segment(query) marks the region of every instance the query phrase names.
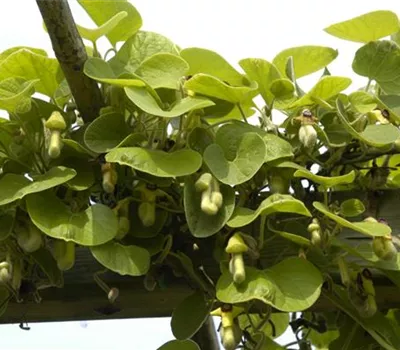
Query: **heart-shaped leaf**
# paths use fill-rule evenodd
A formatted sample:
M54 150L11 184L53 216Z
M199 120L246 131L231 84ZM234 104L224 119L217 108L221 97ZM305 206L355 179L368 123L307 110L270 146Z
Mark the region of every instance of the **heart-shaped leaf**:
M200 350L200 349L196 343L191 340L171 340L160 347L156 350Z
M343 201L340 206L340 212L343 216L348 217L355 217L360 215L365 211L365 207L363 203L358 199L350 199Z
M240 61L239 63L242 68L250 80L257 82L258 86L258 90L261 95L268 106L270 106L274 97L270 89L272 82L277 79L281 78L280 74L276 67L271 63L265 60L256 58L248 58Z
M346 116L346 112L342 103L338 98L336 102L337 111L338 111L337 115L342 124L350 135L359 140L371 146L376 147L384 147L391 144L395 141L400 137L400 131L395 125L391 124L368 125L364 131L360 133L354 129L348 120Z
M373 41L361 47L356 53L352 66L354 72L360 75L376 81L383 90L388 94L396 94L400 93L400 85L395 78L400 75L400 49L398 45L392 41L383 40L379 41Z
M176 177L189 175L194 173L202 166L202 157L195 151L188 149L183 149L169 153L159 150L155 150L136 147L128 147L111 150L106 156L106 162L117 163L129 166L137 170L159 177Z
M213 143L213 135L210 131L203 127L195 127L190 133L188 137L188 144L190 148L196 151L202 155L207 147L211 144Z
M348 97L350 102L352 106L357 112L362 113L367 113L367 112L371 111L377 107L377 101L375 97L368 93L363 91L358 91L351 93Z
M274 306L276 299L277 288L274 281L263 271L250 267L245 267L246 271L246 279L243 283L239 284L234 283L231 273L226 269L219 278L216 287L216 295L218 300L224 303L232 304L246 302L252 300L259 300L269 305ZM278 297L282 297L282 295L278 293Z
M291 257L286 259L264 271L268 278L271 278L277 286L274 303L274 307L282 311L290 312L306 310L316 302L320 295L323 281L322 275L318 268L304 258Z
M74 212L50 191L47 191L27 196L27 206L28 212L33 223L42 231L49 236L55 238L67 241L71 241L84 246L90 246L99 245L108 242L116 236L118 229L118 219L112 210L106 206L101 204L96 204L91 206L84 211L80 212Z
M15 174L5 174L0 180L0 205L4 205L20 199L29 194L44 191L62 184L65 183L75 177L77 173L74 169L66 168L62 166L51 168L46 174L35 177L33 182L24 176Z
M158 53L168 53L178 55L178 50L175 44L165 37L156 33L144 31L140 31L128 39L118 51L114 57L108 61L112 69L117 76L125 72L130 73L134 73L136 70L144 60Z
M102 115L89 124L84 133L84 141L88 148L94 152L99 153L105 153L118 146L121 142L124 139L131 133L123 115L118 113L108 113L103 115Z
M208 317L213 305L213 303L205 299L204 293L197 291L186 298L176 307L172 314L171 323L171 330L176 339L181 340L189 339L199 330L201 326Z
M0 108L8 111L12 113L24 113L28 112L31 108L31 95L35 92L34 85L39 81L38 79L29 81L12 77L4 80L0 81Z
M232 86L213 76L201 73L195 75L187 81L186 81L184 85L185 89L193 91L202 95L214 97L223 100L230 102L235 104L244 102L244 101L252 98L257 95L257 83L252 82L250 86Z
M258 133L263 138L266 148L266 150L264 162L269 162L284 158L289 158L293 157L293 153L292 146L285 140L271 133L267 133L263 130L257 127L242 122L238 122L233 124L226 124L219 128L216 137L216 143L220 145L223 148L226 159L231 161L235 159L237 150L241 139L245 133L252 132Z
M194 184L194 180L190 177L187 177L185 182L184 195L184 203L186 219L191 233L196 237L200 237L202 238L210 236L218 232L224 226L231 216L233 212L235 204L235 199L234 190L230 186L224 185L220 185L220 191L223 197L223 204L216 215L211 216L203 212L200 207L201 201L201 193L196 191Z
M283 76L286 76L286 65L289 57L293 57L294 69L295 78L300 78L324 68L336 58L338 54L337 50L328 47L318 46L301 46L284 50L275 57L272 62ZM292 78L289 75L288 78Z
M178 56L168 53L159 53L145 59L135 71L135 74L144 80L150 86L154 89L163 88L173 89L177 90L179 87L179 79L186 75L189 68L189 66L187 62Z
M186 97L180 100L173 105L169 110L165 110L160 107L158 102L147 88L135 87L125 88L126 95L133 103L145 112L153 115L162 117L171 118L177 117L186 113L193 110L200 109L214 105L214 103L206 98L198 96L192 97Z
M204 161L216 178L223 183L230 185L236 185L245 182L254 176L254 175L260 168L264 162L266 151L265 143L261 137L256 133L244 133L238 145L236 156L232 161L226 160L223 148L218 144L212 144L206 148L203 155Z
M136 33L142 25L142 19L139 13L133 5L128 0L120 0L111 2L107 1L101 2L89 0L79 0L78 2L85 10L91 18L98 26L102 26L111 18L117 14L125 11L127 14L124 18L120 20L116 26L111 30L107 32L107 37L114 47L117 42L126 40Z
M194 47L183 49L180 53L181 57L189 64L190 68L188 75L194 75L200 73L208 74L228 83L235 86L243 85L244 77L231 66L225 59L215 52L210 50Z
M373 11L345 21L334 24L324 29L328 33L342 39L357 42L366 43L380 39L396 32L400 30L399 20L396 14L390 11Z
M312 202L315 209L322 213L329 218L337 223L342 226L364 234L372 237L377 236L389 236L391 233L391 228L387 225L381 223L375 222L350 222L343 218L331 212L323 203L317 202Z
M90 248L92 254L97 261L107 268L122 275L139 276L146 274L150 266L150 255L147 250L138 246L130 245L125 246L113 241L104 244L95 246Z
M349 87L351 83L351 79L345 77L329 76L323 76L317 83L308 93L292 104L291 104L290 108L311 105L320 101L320 100L325 101L337 95L342 91Z
M4 60L0 61L0 80L6 79L12 77L16 77L24 79L27 81L38 81L35 86L37 91L51 97L56 90L63 77L60 70L59 64L57 60L29 50L30 49L22 48L14 52L7 56Z
M245 226L257 219L258 215L268 215L279 212L286 213L294 213L306 216L311 217L311 214L305 206L304 203L294 198L290 195L278 194L273 194L261 202L259 206L255 211L248 208L240 207L236 208L231 219L227 222L228 226L233 227L240 227Z

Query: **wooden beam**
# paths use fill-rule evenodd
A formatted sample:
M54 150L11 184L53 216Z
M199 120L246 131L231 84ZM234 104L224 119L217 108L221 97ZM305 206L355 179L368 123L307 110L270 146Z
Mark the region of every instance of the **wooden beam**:
M110 314L103 313L113 311L104 292L93 282L93 273L102 269L86 248L78 248L75 268L65 274L65 286L61 289L53 288L39 291L43 300L39 305L32 302L18 304L10 301L7 311L0 319L0 323L13 323L20 322L24 317L29 322L105 319L156 317L171 316L173 309L186 297L193 291L185 281L181 279L168 280L165 289L156 288L154 292L148 292L143 286L143 278L123 277L116 274L105 275L105 281L111 286L117 286L120 290L120 296L115 304L115 312ZM400 191L385 191L379 198L379 216L385 218L391 226L395 235L400 231L400 215L398 214L400 206ZM377 304L380 309L400 308L400 290L381 274L376 274L374 278L376 285L376 292ZM295 245L293 250L284 253L283 248L287 242L274 240L268 243L268 254L262 254L263 266L271 266L277 259L296 254L297 250ZM350 244L364 243L368 237L354 232L344 231L341 235ZM205 262L205 270L215 281L218 276L219 268L211 256L209 260ZM326 299L322 296L311 309L317 311L328 311L336 308ZM335 199L341 200L355 197L365 201L366 196L363 192L353 193L342 192L335 194ZM339 281L339 277L334 275L334 280Z

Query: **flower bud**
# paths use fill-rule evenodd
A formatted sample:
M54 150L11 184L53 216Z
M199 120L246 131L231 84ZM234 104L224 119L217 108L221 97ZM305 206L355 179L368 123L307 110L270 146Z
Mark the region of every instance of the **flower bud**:
M299 139L303 146L307 149L311 149L315 146L317 139L317 133L313 126L309 124L304 124L306 125L301 125L298 133Z

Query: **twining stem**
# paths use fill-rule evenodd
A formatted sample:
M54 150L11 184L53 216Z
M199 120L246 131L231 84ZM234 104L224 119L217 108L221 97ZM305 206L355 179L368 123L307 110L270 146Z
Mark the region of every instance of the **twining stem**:
M259 250L261 250L263 248L265 236L265 232L266 220L267 219L266 215L261 215L260 224L258 246Z

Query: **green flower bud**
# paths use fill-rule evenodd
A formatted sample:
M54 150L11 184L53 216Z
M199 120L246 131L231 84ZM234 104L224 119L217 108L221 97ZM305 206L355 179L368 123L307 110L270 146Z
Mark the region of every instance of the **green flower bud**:
M155 214L156 210L155 203L153 202L142 202L139 206L138 211L138 215L143 225L143 226L148 227L153 226L155 222Z
M397 261L397 253L398 253L396 248L392 241L391 237L374 237L373 240L372 247L374 252L380 259L388 261Z

